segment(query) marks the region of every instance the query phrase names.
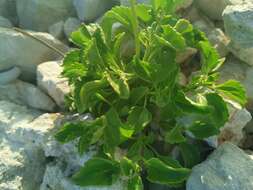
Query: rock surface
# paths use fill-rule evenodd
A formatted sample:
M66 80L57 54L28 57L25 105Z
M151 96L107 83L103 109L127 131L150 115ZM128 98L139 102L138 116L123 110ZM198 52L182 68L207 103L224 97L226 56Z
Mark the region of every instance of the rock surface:
M41 1L35 0L17 0L17 12L19 20L19 25L23 28L36 31L46 32L51 25L72 16L75 16L75 10L72 3L72 0L45 0Z
M209 156L206 161L194 167L191 175L187 182L187 190L253 190L253 160L239 148L229 143L226 143L222 145Z
M37 69L37 83L38 87L42 89L44 91L51 97L52 97L59 107L64 108L64 99L65 95L69 93L70 91L68 84L67 79L61 77L61 74L63 69L60 65L60 62L47 62L40 64Z
M4 71L0 72L0 85L4 85L9 83L15 80L20 76L21 72L21 71L18 67L14 67L9 70Z
M228 6L224 11L223 15L225 28L226 32L230 38L231 40L229 47L234 54L236 56L243 61L251 65L253 65L253 4L246 4L242 5L238 5Z
M67 37L69 38L72 32L78 29L81 24L80 20L76 19L78 18L72 17L70 18L69 18L65 21L64 26L64 32L66 36Z
M53 111L54 111L56 106L52 99L35 86L29 83L23 82L18 80L13 82L6 85L0 85L0 100L7 100L23 105L29 106L29 107L38 109L52 112Z
M50 31L48 32L56 38L62 40L64 37L64 22L62 21L60 21L50 26L48 31Z
M104 1L98 0L73 0L74 5L76 9L79 19L83 21L94 21L99 17L107 10L111 8L113 4L112 0L102 0Z
M21 78L28 81L35 81L36 69L37 65L46 61L58 59L59 55L53 50L46 46L40 42L28 36L24 35L19 32L10 29L4 28L0 28L0 42L4 42L0 44L0 72L3 70L7 70L13 67L13 66L17 66L21 69L22 73ZM57 40L51 35L45 33L29 32L32 35L48 43L64 52L67 52L67 47Z
M16 5L16 1L19 1L17 0L1 0L0 3L0 16L2 16L10 20L13 24L17 24L18 18L17 20Z
M12 26L12 24L7 18L0 16L0 27L2 27L11 28Z

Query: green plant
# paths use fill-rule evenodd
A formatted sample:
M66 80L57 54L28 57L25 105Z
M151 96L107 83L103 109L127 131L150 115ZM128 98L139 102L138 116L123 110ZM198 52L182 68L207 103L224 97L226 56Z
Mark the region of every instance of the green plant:
M68 98L68 105L71 111L81 113L89 112L97 119L86 121L77 121L66 123L56 135L57 140L63 143L78 139L78 149L81 155L92 145L96 145L98 154L86 163L84 167L72 177L74 182L80 186L99 185L110 185L119 179L125 182L129 190L143 190L142 176L152 182L176 187L182 185L189 175L192 167L201 161L199 149L193 142L218 134L220 129L226 122L229 116L227 102L242 106L246 103L245 91L239 82L231 80L221 84L216 84L219 77L218 69L224 61L210 44L204 34L193 27L187 20L177 18L174 13L180 1L176 0L152 0L152 6L144 5L136 5L135 1L131 0L131 7L116 7L106 13L100 25L96 24L84 25L72 34L71 40L78 48L67 54L63 64L64 69L63 76L68 78L73 89ZM198 49L201 63L188 61L188 67L177 62L177 57L186 51L189 47ZM183 160L175 160L170 155L174 147L179 148ZM179 77L181 72L193 74L185 85L180 82ZM124 51L127 42L133 42L135 51ZM120 23L115 30L114 23ZM189 65L197 69L189 70Z

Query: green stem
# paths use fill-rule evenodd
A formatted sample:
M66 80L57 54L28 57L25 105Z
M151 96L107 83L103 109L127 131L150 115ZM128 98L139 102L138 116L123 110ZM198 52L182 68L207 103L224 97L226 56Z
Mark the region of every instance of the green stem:
M136 0L130 0L132 13L133 15L133 27L135 40L136 56L138 58L140 58L140 44L139 37L138 32L139 34L138 27L139 25L137 16L136 11Z

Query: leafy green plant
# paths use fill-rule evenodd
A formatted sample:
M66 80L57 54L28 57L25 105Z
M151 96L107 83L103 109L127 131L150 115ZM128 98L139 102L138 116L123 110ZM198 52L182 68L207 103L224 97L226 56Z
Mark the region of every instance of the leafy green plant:
M73 181L80 186L101 185L110 185L119 180L125 182L128 190L139 190L143 189L142 177L151 182L177 187L182 185L189 175L193 166L200 162L200 153L197 146L192 143L218 134L220 129L227 122L229 115L227 106L228 102L240 106L244 106L246 102L245 91L239 82L231 80L221 84L217 84L219 77L218 69L224 61L210 44L204 34L193 27L187 20L178 18L175 14L176 6L182 1L172 0L153 0L151 6L138 4L131 0L131 7L115 7L106 13L100 25L96 24L84 25L72 34L71 41L78 47L65 56L63 65L64 69L63 76L68 78L72 89L67 102L71 111L81 114L88 112L92 113L94 120L69 122L64 125L56 135L56 139L63 143L77 139L80 154L85 153L91 145L96 145L98 154L90 160L73 177ZM199 59L192 59L200 62L188 61L188 66L177 61L178 56L184 54L188 48L194 48L198 50ZM175 147L179 149L182 160L172 159L171 152ZM189 80L185 83L180 82L180 73L191 73Z

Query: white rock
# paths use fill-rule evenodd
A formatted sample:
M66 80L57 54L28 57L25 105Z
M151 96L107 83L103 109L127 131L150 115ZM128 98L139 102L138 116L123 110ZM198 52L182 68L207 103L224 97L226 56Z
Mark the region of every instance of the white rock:
M72 18L69 18L65 21L64 26L64 31L65 35L69 38L72 32L76 30L80 27L81 23L80 20L74 17L70 17Z
M44 62L58 59L60 55L50 48L46 46L40 42L28 36L16 31L10 29L4 28L0 28L0 71L9 69L15 66L19 67L22 72L21 78L28 81L35 81L36 75L36 69L37 65ZM55 39L52 35L44 33L28 32L32 35L42 40L59 49L63 52L67 52L67 47L59 41Z
M50 26L48 30L50 34L54 36L55 38L59 39L63 39L64 37L64 23L65 22L62 21L58 22Z
M46 32L51 25L72 16L75 16L75 10L72 3L72 0L45 0L41 1L35 0L17 0L17 12L19 20L19 23L22 28L38 31Z
M229 47L231 51L232 51L234 55L243 61L251 65L253 65L253 15L253 4L245 4L243 5L238 5L228 6L224 11L223 15L225 28L226 32L231 40Z
M18 18L17 20L16 5L16 1L18 0L1 0L0 3L0 16L2 16L10 20L13 24L17 24Z
M20 76L21 72L21 71L18 67L15 67L11 68L12 69L6 71L0 72L0 85L4 85L9 83L15 80Z
M0 100L9 100L19 104L26 105L32 108L34 108L47 111L54 111L56 106L55 104L50 97L48 97L45 93L35 86L29 83L23 82L18 80L13 82L6 85L0 85Z
M64 96L70 92L70 90L67 79L62 77L61 74L63 70L64 69L60 66L60 62L46 62L41 64L40 64L37 69L37 84L39 88L40 88L44 91L51 97L52 97L59 107L64 108Z
M234 145L229 143L225 143L212 153L207 159L207 160L198 165L194 167L190 176L187 182L186 190L245 190L253 190L253 160L246 154L240 149Z
M12 26L12 24L7 18L0 16L0 27L2 27L11 28Z
M93 21L95 20L103 14L104 12L112 7L113 3L111 0L102 0L104 1L98 0L74 0L73 2L77 12L79 19L83 21Z

